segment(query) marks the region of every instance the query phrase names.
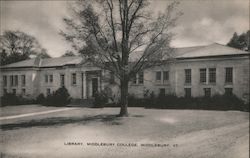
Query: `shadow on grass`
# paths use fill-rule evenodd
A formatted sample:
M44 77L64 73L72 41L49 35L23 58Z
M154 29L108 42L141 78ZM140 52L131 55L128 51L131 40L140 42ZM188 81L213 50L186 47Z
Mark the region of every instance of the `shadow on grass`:
M39 127L48 127L52 126L56 127L57 126L61 126L69 124L76 124L83 125L95 122L101 122L107 125L122 125L122 124L121 120L124 118L120 117L117 117L117 115L111 115L103 114L101 115L92 116L76 117L57 117L47 118L36 120L31 120L23 122L13 123L0 125L0 129L4 131L8 130L12 130L24 128ZM143 117L143 115L133 115L130 117Z
M92 116L74 117L58 117L46 118L37 120L33 120L22 122L8 124L4 124L0 126L0 127L3 131L6 130L11 130L23 128L38 127L60 126L61 126L69 124L77 124L84 125L93 122L102 122L109 125L119 125L121 124L120 120L122 119L114 115L95 115L97 116Z

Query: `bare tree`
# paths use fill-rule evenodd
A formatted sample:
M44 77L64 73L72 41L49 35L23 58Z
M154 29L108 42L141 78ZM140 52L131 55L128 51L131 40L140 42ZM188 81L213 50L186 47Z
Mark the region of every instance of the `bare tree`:
M43 48L42 50L41 48L41 52L35 56L43 59L47 58L51 58L51 57L47 52L47 50Z
M67 25L67 30L61 33L68 41L72 42L73 47L85 56L87 56L94 65L112 72L119 78L121 95L120 102L121 107L120 116L127 116L128 112L127 108L128 104L128 86L129 82L134 75L140 71L155 66L160 65L164 63L162 59L168 59L171 55L172 50L169 45L171 40L172 34L169 32L170 28L174 26L177 19L181 14L177 9L178 2L175 1L170 3L166 8L165 13L159 13L158 17L154 17L155 14L150 7L151 1L143 0L97 0L89 2L90 1L82 0L84 1L79 1L72 7L73 17L64 19L64 21Z
M76 56L76 54L75 54L71 51L67 50L61 57L65 57Z
M5 59L1 60L1 65L6 64L7 64L23 60L28 59L30 55L36 55L42 52L43 52L43 50L40 45L38 41L34 37L23 32L17 31L5 31L0 37L1 55L2 56L6 57ZM1 54L3 53L4 55Z

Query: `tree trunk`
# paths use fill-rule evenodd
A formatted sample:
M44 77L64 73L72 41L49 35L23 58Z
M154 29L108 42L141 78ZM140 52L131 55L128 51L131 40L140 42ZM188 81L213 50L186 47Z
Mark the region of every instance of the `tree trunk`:
M121 88L120 86L121 95L120 102L121 100L120 104L121 104L120 114L117 116L124 117L128 116L128 109L127 111L128 103L128 82L125 78L125 80L121 80Z

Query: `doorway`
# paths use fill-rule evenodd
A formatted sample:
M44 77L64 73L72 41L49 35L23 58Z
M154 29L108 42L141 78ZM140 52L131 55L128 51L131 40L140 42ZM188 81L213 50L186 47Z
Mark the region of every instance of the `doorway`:
M98 91L98 78L92 78L92 97L94 97Z

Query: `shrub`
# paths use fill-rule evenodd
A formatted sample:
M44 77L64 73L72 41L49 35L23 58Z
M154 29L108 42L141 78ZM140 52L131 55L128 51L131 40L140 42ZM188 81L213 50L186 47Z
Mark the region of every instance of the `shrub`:
M137 98L132 94L131 93L128 97L128 106L133 107L144 107L144 99L142 98Z
M45 97L43 93L42 93L38 95L36 99L36 102L39 104L43 104L46 98Z
M28 104L32 104L36 102L32 99L25 98L22 96L18 96L12 93L5 93L7 94L3 94L5 95L1 97L1 106L16 105Z
M102 92L97 92L94 97L94 103L93 101L94 106L92 107L97 108L103 108L106 103L108 103L108 98L109 98L107 93L104 91L100 91Z
M243 104L245 103L234 95L217 95L210 97L197 97L195 98L191 97L187 98L183 97L178 97L174 95L161 95L161 93L158 97L154 98L144 98L145 102L147 103L143 105L148 108L152 108L173 109L193 109L214 110L234 110L249 111L249 105L247 104Z
M69 94L67 89L65 87L61 87L50 95L47 96L42 104L46 106L64 106L69 104L71 100L71 98Z

